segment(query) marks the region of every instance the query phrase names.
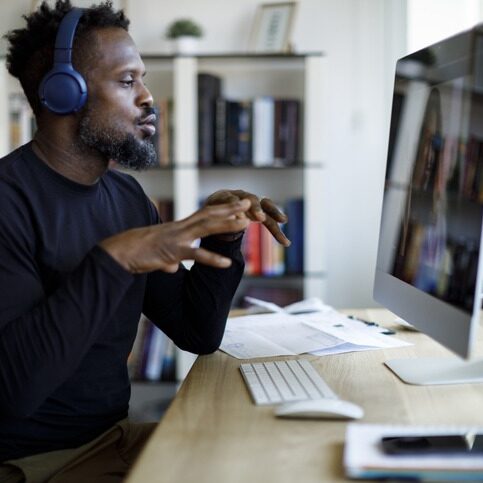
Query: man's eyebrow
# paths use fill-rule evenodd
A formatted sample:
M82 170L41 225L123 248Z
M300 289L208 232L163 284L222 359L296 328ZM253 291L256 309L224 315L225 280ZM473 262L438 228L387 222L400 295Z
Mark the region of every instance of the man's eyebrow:
M145 76L147 72L143 68L143 70L136 68L131 68L127 67L129 68L123 68L118 70L114 70L114 74L115 73L119 75L124 75L128 74L139 75L139 74L143 77Z

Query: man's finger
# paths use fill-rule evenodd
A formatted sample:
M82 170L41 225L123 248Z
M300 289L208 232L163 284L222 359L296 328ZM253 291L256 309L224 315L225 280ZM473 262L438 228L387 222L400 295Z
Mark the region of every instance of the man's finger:
M266 222L265 220L264 224L278 242L282 245L286 247L288 247L291 245L291 241L287 238L280 228L277 222L271 218L267 217Z
M260 203L264 211L272 218L279 223L285 223L288 221L288 217L278 209L276 205L271 199L267 198L263 198Z
M195 224L199 223L200 220L208 219L226 219L230 217L232 218L236 217L245 212L250 208L250 200L238 200L233 202L225 204L208 205L192 214L188 217L178 222L182 228L186 228Z
M238 201L240 198L229 191L220 191L214 193L208 197L205 203L206 206L211 205L220 204L224 204Z
M182 251L183 260L193 260L198 263L211 266L217 268L228 268L232 263L231 259L220 255L202 248L184 247Z
M251 193L241 190L235 190L232 192L241 199L246 199L250 200L251 204L251 208L247 211L247 216L254 221L264 222L266 216L263 210L258 197Z
M206 237L212 235L228 233L236 233L245 230L249 224L249 220L246 218L214 219L210 218L206 218L200 220L195 224L188 228L190 235L193 239Z

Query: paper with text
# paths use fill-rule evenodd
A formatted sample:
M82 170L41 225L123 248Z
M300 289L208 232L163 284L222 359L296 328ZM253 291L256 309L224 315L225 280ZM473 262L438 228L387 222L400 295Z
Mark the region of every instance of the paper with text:
M302 312L309 311L295 315L279 310L269 313L229 318L220 348L232 356L240 359L309 353L317 355L336 354L346 352L406 346L410 344L395 337L382 334L383 328L376 326L368 326L360 321L351 319L328 306L321 306L312 302L308 304L297 304Z

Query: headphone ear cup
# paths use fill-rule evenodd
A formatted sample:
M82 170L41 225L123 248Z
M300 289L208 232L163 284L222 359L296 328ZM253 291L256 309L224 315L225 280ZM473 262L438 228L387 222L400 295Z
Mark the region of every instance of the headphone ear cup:
M54 67L43 79L39 88L39 95L42 105L57 114L66 115L77 111L82 108L87 99L87 88L86 83L83 77L69 65L62 65Z

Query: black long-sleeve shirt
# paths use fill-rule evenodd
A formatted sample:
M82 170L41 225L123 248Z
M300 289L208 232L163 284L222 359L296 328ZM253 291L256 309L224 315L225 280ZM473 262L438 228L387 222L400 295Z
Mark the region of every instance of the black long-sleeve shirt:
M141 311L159 326L180 348L199 354L215 351L221 342L231 301L242 275L243 267L239 241L226 243L209 238L202 241L202 246L232 258L232 266L227 269L217 269L196 264L189 271L182 267L174 275L158 271L140 275L131 275L96 244L103 239L128 229L159 223L157 212L134 178L116 171L109 171L94 185L81 185L61 176L38 158L28 144L0 160L0 462L42 452L78 446L94 438L127 415L130 393L126 361L133 344Z

